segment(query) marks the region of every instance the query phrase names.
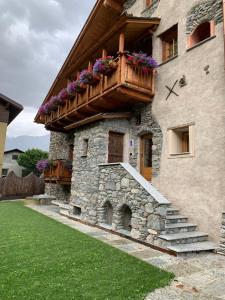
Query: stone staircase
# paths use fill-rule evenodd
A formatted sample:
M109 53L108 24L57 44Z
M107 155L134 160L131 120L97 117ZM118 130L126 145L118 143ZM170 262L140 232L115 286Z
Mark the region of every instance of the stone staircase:
M158 237L160 246L175 253L177 255L181 255L191 253L197 253L201 252L212 251L217 248L216 244L208 240L208 234L198 231L197 230L197 224L188 223L188 218L179 214L179 210L170 206L167 209L166 222L165 231Z

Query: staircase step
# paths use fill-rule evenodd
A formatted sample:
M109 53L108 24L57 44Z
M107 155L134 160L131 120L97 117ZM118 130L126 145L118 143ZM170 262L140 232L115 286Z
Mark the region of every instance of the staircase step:
M168 242L167 245L175 245L180 244L193 243L198 242L207 241L208 237L209 236L205 233L196 231L192 231L190 232L185 232L170 234L163 234L159 236L159 238Z
M174 215L179 214L179 209L176 209L172 207L168 207L170 208L167 208L167 215Z
M178 254L189 253L193 252L210 251L214 250L217 248L216 244L208 241L204 241L206 242L193 243L185 244L174 245L172 246L168 246L168 249L177 253Z
M165 232L168 233L175 233L184 232L195 231L197 227L197 224L189 223L183 222L185 223L178 223L166 224L165 228Z
M166 218L166 224L175 223L183 223L187 222L188 218L184 216L180 215L176 214L178 215L167 215Z

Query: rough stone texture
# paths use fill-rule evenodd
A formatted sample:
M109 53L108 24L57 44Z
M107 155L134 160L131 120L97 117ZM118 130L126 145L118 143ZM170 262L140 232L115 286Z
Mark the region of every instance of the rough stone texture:
M48 196L53 196L57 199L56 200L61 202L68 203L70 198L70 188L65 186L59 185L61 184L46 183L45 186L45 194L50 195Z
M73 143L73 137L72 137L68 134L55 132L51 132L49 151L49 159L55 160L59 159L68 160L69 158L69 145ZM70 196L70 187L59 185L61 184L47 183L45 185L45 193L52 196L56 197L57 200L64 202L69 202Z
M142 13L142 17L151 17L156 10L159 4L159 0L153 0L153 2L151 6L145 9Z
M205 1L200 3L196 5L188 12L187 19L186 30L187 34L190 34L197 26L205 21L215 20L216 24L223 22L223 13L222 0L208 0L210 1Z
M69 155L69 146L71 143L71 139L69 135L64 133L55 132L51 132L50 142L49 151L49 159L53 159L54 160L59 159L63 159L67 160Z
M222 216L221 231L221 236L219 248L217 252L221 254L225 255L225 213L223 213Z
M138 167L139 143L139 137L145 133L153 133L153 175L157 176L159 172L161 150L162 144L162 134L160 128L151 115L151 105L143 107L136 107L135 112L140 113L142 117L140 125L136 126L136 118L134 117L130 120L114 120L97 122L94 124L75 131L74 154L73 170L71 192L71 213L74 205L82 208L81 218L86 221L93 223L97 222L96 206L98 195L98 191L102 189L105 194L104 187L98 181L99 164L107 162L108 148L108 137L109 131L113 131L123 133L125 134L124 157L125 161L129 161L136 169ZM114 191L119 190L121 185L126 185L125 179L124 181L114 184L109 182L107 185L107 189ZM87 156L83 156L83 144L85 139L88 139L88 151ZM130 155L129 143L129 139L134 140L134 149L132 155Z
M159 125L155 119L152 114L152 104L147 104L149 105L137 106L136 105L134 114L141 116L141 121L139 125L136 124L136 118L133 118L130 123L131 123L131 136L134 140L134 155L130 157L130 162L133 167L138 168L138 161L139 151L140 145L139 146L140 138L143 134L152 133L153 136L152 139L153 144L152 149L152 159L153 177L157 177L159 175L160 167L161 150L162 150L163 137L161 129Z

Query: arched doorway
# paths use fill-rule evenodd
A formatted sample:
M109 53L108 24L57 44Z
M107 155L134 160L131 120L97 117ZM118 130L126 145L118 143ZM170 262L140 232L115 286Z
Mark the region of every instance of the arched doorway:
M140 145L140 172L141 174L146 180L151 181L152 177L152 144L153 146L152 138L152 134L150 133L151 134L146 134L141 136Z
M106 224L111 226L112 225L113 213L113 208L110 202L108 200L105 204L105 213L104 217L105 223Z
M129 206L125 205L124 205L121 210L121 216L122 226L124 230L131 231L132 228L131 223L132 216L132 212Z

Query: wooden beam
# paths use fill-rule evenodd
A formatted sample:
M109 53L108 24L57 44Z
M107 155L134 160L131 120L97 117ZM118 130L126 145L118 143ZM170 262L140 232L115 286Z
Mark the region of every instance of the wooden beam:
M70 130L94 122L105 119L122 119L127 118L125 119L131 118L132 114L129 112L125 112L123 113L101 113L90 117L80 121L74 123L70 125L65 127L66 130Z
M122 53L124 52L125 44L125 34L123 30L120 34L119 39L119 52Z

